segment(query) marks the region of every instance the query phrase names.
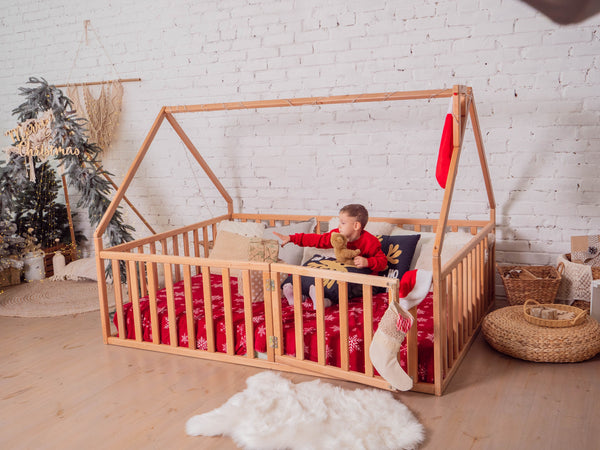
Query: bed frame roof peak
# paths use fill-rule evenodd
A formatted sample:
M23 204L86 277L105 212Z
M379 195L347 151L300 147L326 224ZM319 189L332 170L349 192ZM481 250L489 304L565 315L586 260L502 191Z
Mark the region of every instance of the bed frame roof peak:
M437 230L445 230L448 220L450 206L456 178L458 164L467 122L470 117L487 194L490 216L490 222L495 223L495 201L473 94L471 86L456 85L449 89L401 91L320 97L313 97L231 102L176 106L163 106L160 111L117 192L101 220L94 234L96 253L103 249L102 238L111 219L115 213L162 123L166 119L212 182L227 203L229 216L233 215L233 200L172 114L248 109L292 107L307 105L321 105L408 100L430 100L436 98L452 98L453 130L453 151ZM438 232L434 252L440 252L443 240L443 232Z

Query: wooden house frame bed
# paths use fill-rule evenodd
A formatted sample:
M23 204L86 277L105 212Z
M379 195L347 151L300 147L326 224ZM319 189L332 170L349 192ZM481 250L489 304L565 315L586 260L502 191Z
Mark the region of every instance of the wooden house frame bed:
M183 130L173 115L237 109L282 108L295 106L447 98L453 98L453 152L439 219L370 218L375 222L386 222L416 231L431 230L436 233L432 254L433 282L433 383L419 382L417 374L418 357L417 321L407 335L407 372L414 380L413 391L442 395L474 339L482 319L494 301L495 238L495 202L471 87L459 85L449 89L226 103L163 107L94 234L102 330L104 343L271 369L340 379L391 390L390 384L375 372L368 351L376 325L372 317L373 287L387 288L387 301L398 300L399 280L379 276L337 272L289 264L209 259L209 250L217 235L217 226L221 221L263 222L269 226L294 223L316 217L316 233L323 229L330 216L259 214L234 213L232 199ZM228 204L227 214L177 229L157 234L149 227L153 235L105 249L102 238L120 202L126 198L125 194L164 119L169 123ZM281 289L276 281L282 273L293 275L295 293L300 293L300 276L314 276L317 294L316 326L318 361L307 361L301 351L293 356L284 354L282 342ZM489 220L449 220L449 213L466 124L470 117L489 206ZM253 352L254 332L246 333L246 354L236 354L231 306L232 302L231 280L236 273L243 281L244 329L253 331L252 302L249 284L251 271L262 273L264 292L264 314L268 345L265 356ZM348 283L361 284L363 293L364 373L350 370L348 364ZM339 283L339 324L341 361L340 368L325 364L323 281L335 278ZM169 326L169 344L161 342L156 301L159 290L158 267L164 268L164 289L166 293L168 322L175 325L174 286L179 282L185 293L186 320L189 339L182 346L177 337L177 326ZM222 276L226 349L216 350L210 276L218 272ZM191 281L194 275L203 279L206 348L199 349L195 338ZM470 231L472 239L458 252L442 265L441 253L445 234L460 231ZM116 334L111 329L105 270L108 263L112 263L113 280L119 280L119 267L125 267L126 283L114 283ZM151 342L142 339L141 297L149 298ZM127 296L132 305L135 338L127 338L122 304ZM297 299L294 311L296 348L303 348L302 307ZM411 312L416 316L416 306Z

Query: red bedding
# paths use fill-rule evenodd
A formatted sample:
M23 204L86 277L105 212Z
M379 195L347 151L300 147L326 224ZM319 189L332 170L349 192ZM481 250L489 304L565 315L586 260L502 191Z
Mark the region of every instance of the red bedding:
M430 292L418 307L419 381L433 383L433 323L432 296ZM349 344L350 370L364 372L364 348L362 318L362 299L349 300ZM211 274L213 315L216 333L216 349L220 352L226 352L226 340L222 282L221 275ZM326 344L327 364L340 366L339 338L339 312L337 304L325 309ZM192 276L193 315L195 319L197 348L206 350L207 346L203 296L202 276ZM245 328L243 298L237 294L237 279L231 277L232 305L235 334L235 353L242 355L246 353ZM306 359L317 361L317 352L316 313L312 309L312 302L308 301L303 304L304 340L304 354ZM179 346L188 346L188 336L183 282L179 282L174 285L174 296L175 300ZM293 307L288 305L286 300L282 298L282 314L284 334L284 354L295 355L294 317ZM255 346L255 352L266 353L266 332L264 320L264 303L256 301L253 305L253 315ZM162 344L170 345L169 322L167 311L166 292L163 288L157 295L157 304ZM148 297L140 299L143 340L151 342L152 336ZM373 315L378 324L387 307L387 294L383 293L373 296ZM127 339L135 339L135 334L132 304L127 302L124 307L126 334ZM401 347L401 365L406 370L406 345ZM113 320L117 326L116 314Z

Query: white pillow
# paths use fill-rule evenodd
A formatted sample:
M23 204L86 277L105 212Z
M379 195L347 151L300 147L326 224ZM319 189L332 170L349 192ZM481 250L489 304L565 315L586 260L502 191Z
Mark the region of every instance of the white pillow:
M420 234L421 236L417 244L410 269L412 270L417 269L432 270L432 255L436 233L430 232L418 232L397 227L392 233L392 235L403 235ZM442 265L465 246L474 236L467 232L460 231L446 233L441 256L441 261Z
M316 225L316 218L311 218L309 221L301 222L288 225L266 228L261 236L266 239L276 239L279 243L279 239L274 235L274 231L284 235L289 235L299 233L313 233ZM279 249L279 259L288 264L295 265L300 265L302 262L303 248L293 243L290 243Z
M368 222L365 228L366 231L374 235L390 235L396 226L392 224L384 222Z
M217 226L217 236L220 231L225 231L237 234L248 237L262 237L264 230L266 226L264 223L250 222L230 221L226 220L221 222Z
M368 222L365 228L365 230L374 235L391 235L391 234L395 227L395 225L390 223L382 222ZM339 227L339 217L334 217L329 220L328 225L328 230L330 231L334 229Z
M56 272L50 279L51 281L70 280L74 281L89 280L97 281L96 260L94 256L89 258L84 258L76 260L68 264Z

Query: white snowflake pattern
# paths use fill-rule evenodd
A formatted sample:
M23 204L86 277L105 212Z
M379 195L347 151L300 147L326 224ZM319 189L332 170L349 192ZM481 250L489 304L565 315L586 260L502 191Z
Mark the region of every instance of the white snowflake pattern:
M169 319L170 318L166 317L165 316L164 321L163 329L168 330L169 328Z
M261 316L253 316L252 318L252 322L256 324L257 323L261 323L263 321L263 317Z
M337 325L333 325L332 324L331 329L334 333L338 333L340 331L340 327Z
M196 343L198 349L203 350L208 350L207 340L203 337L198 337Z
M359 337L355 335L353 335L349 337L348 341L349 347L349 351L350 353L354 353L358 351L363 340Z
M187 333L183 333L181 336L181 343L184 345L188 344L188 337Z
M432 333L428 333L425 337L425 339L429 341L434 342L434 334Z
M328 345L326 345L325 354L326 358L326 362L327 361L331 363L333 360L334 354L334 350Z
M258 327L257 332L258 336L262 337L266 335L266 328L264 324L263 324Z
M224 333L225 333L226 329L225 323L224 322L220 322L222 323L219 323L218 328L219 332Z
M226 343L222 343L220 351L224 353L228 352L227 351L227 345Z

